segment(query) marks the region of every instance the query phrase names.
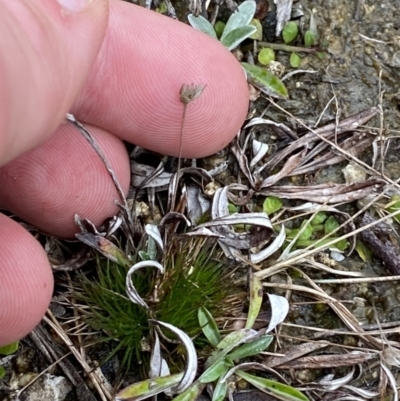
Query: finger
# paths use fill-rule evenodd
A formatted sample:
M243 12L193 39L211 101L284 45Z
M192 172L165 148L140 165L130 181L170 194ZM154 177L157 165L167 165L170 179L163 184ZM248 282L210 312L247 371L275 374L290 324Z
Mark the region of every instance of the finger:
M53 276L45 253L41 245L24 229L18 224L0 213L0 252L1 256L0 265L0 346L4 346L22 338L38 324L45 312L52 296L53 286Z
M116 189L104 164L91 146L73 126L65 124L60 127L55 134L43 144L15 159L0 169L0 205L37 227L51 234L63 237L72 237L77 230L74 220L74 215L89 219L96 225L102 224L105 219L116 214L119 209L115 202L120 200ZM128 156L122 141L110 134L95 127L88 126L89 130L108 160L118 179L125 194L128 192L130 177Z
M245 118L248 106L248 90L244 73L239 63L219 42L184 24L125 2L111 0L109 24L104 42L85 86L72 111L78 118L97 125L128 141L163 154L178 155L178 148L183 108L179 100L179 92L182 84L200 84L207 85L201 97L188 106L183 141L183 156L188 157L200 157L214 153L227 145L237 132Z
M62 121L79 91L96 56L106 30L108 14L108 0L93 1L83 0L59 0L64 4L70 3L79 7L79 3L88 3L80 12L73 12L63 7L55 0L22 0L16 1L0 0L0 165L3 165L17 155L43 141L55 130Z

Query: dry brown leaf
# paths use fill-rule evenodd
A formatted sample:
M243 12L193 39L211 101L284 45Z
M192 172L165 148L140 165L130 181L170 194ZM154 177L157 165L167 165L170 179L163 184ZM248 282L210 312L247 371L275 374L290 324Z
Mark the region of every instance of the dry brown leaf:
M290 157L282 168L278 173L268 177L262 181L260 188L264 188L269 187L275 184L275 183L291 174L292 171L298 167L306 153L306 148L303 151Z
M377 357L377 354L356 351L351 353L345 354L334 354L311 356L305 357L290 361L284 364L279 365L275 366L280 369L313 369L330 368L348 366L352 366L356 365L361 364L369 360Z
M327 204L351 202L365 197L375 191L379 190L384 184L383 182L377 179L371 179L363 182L348 185L346 184L341 184L329 183L310 186L273 186L259 192L260 195L267 196L274 196L289 199L300 199L320 203L329 203Z
M319 341L317 342L312 342L304 343L279 351L286 356L280 357L271 357L265 358L263 362L269 367L273 368L276 366L280 366L291 361L296 360L300 357L309 353L325 347L330 343L323 341Z

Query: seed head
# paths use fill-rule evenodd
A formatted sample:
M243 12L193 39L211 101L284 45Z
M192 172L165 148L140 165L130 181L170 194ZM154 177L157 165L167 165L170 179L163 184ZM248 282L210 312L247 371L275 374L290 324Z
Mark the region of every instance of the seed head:
M205 90L206 85L184 84L183 84L180 90L180 102L184 104L185 105L189 104L190 102L200 97L203 92L204 88Z

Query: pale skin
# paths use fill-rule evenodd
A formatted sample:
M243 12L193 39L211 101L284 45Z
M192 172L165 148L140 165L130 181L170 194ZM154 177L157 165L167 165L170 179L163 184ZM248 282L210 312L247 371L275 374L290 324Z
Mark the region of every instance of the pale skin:
M127 193L130 178L129 161L122 139L163 154L178 156L180 129L183 107L179 99L179 91L183 83L207 85L203 94L190 105L186 117L182 157L197 158L215 153L227 145L240 127L246 115L248 104L247 84L240 66L230 53L217 42L185 25L119 0L92 0L79 12L66 10L55 0L0 0L0 206L48 233L70 239L77 230L72 218L75 213L98 224L119 211L114 203L118 195L101 161L88 144L72 126L64 123L65 113L71 112L86 125L102 148L117 175L123 189ZM41 246L23 227L0 213L0 346L22 338L40 321L48 306L53 290L53 277L46 255ZM79 8L80 0L71 0Z

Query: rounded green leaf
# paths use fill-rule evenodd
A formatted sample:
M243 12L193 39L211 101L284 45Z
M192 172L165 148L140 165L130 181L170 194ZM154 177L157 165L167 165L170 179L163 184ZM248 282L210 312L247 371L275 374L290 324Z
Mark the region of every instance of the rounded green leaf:
M229 33L229 34L224 37L224 35L221 39L221 43L230 50L232 50L237 47L240 43L249 37L257 31L256 27L248 25L247 26L243 26L235 29Z
M0 347L0 355L10 355L14 353L18 350L19 342L17 341L5 346Z
M275 60L275 53L273 49L269 48L264 48L259 52L258 57L258 61L263 65L268 65L270 62Z
M311 47L314 45L315 41L315 33L309 30L305 32L304 39L304 43L305 47Z
M221 38L221 41L223 41L227 35L228 35L233 31L238 28L244 27L249 25L254 16L256 9L256 2L253 0L247 0L239 5L237 11L232 14L228 20L225 29Z
M201 16L196 17L192 14L188 15L188 20L191 26L196 29L201 31L214 38L215 39L217 39L217 36L213 26L212 26L208 20Z
M368 262L371 261L372 257L372 253L371 249L366 246L362 241L358 240L357 239L355 249L357 252L359 256L364 262Z
M297 53L293 52L291 55L290 59L290 63L291 67L296 68L298 68L299 67L301 63L301 59L299 55Z
M285 44L287 44L293 42L296 38L298 34L298 26L295 22L291 21L292 22L288 22L284 27L282 32L282 36Z
M329 234L335 230L339 225L338 221L332 216L331 216L325 221L324 226L324 231L325 235Z
M224 31L226 25L225 23L221 21L217 21L214 26L214 29L218 38L220 38L222 35Z
M328 215L324 212L318 212L313 218L310 222L311 225L314 226L320 225L326 220L327 216Z
M263 212L264 212L269 215L270 215L281 209L283 204L279 198L273 196L269 196L264 200L263 207Z
M298 239L301 240L307 240L311 238L313 231L313 226L306 221L303 221L302 225L301 226L302 232L299 237Z
M251 39L261 41L263 38L263 28L261 22L257 19L255 18L254 17L250 23L250 25L257 27L256 28L256 32L249 37Z
M224 358L219 360L212 365L202 374L198 380L202 383L209 383L213 382L222 376L232 367L232 363L228 363L228 361Z
M288 97L288 93L286 88L282 81L271 73L263 68L243 62L241 64L247 74L247 78L249 83L256 87L269 96L286 99Z

